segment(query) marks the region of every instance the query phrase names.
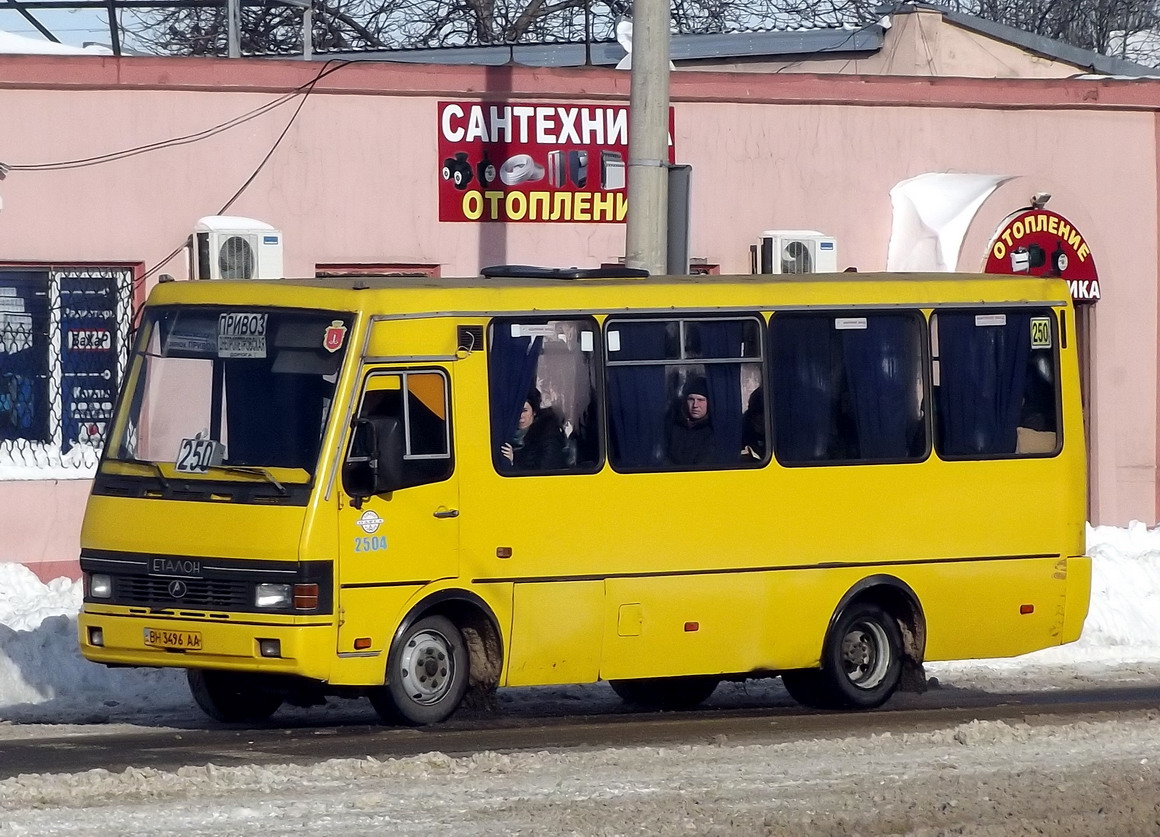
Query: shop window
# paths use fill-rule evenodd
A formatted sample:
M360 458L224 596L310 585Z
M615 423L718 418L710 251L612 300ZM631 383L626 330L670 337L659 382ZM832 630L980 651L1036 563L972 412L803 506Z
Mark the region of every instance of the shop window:
M81 268L41 269L0 267L0 464L7 466L3 474L32 479L42 474L89 476L99 456L126 361L132 292L132 270L116 268Z
M924 457L928 449L924 402L922 317L919 313L775 314L771 321L771 375L776 457L786 465L915 461Z
M611 317L604 330L607 350L610 460L617 470L683 470L732 468L758 464L764 459L765 415L760 394L763 353L760 319L755 316L739 318L624 319Z
M512 476L542 473L595 472L601 463L597 377L599 367L596 352L598 326L592 318L556 319L494 319L487 330L491 443L494 466L502 474Z
M1013 309L1002 311L940 311L932 317L932 353L935 365L935 405L938 453L945 458L971 458L1053 454L1059 450L1059 405L1056 319L1050 309Z

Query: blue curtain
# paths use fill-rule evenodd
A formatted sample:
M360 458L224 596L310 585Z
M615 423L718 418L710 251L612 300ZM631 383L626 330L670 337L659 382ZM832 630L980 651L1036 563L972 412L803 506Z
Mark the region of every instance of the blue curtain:
M741 451L742 421L740 366L733 364L711 364L706 366L709 391L710 419L713 430L717 462L728 464L738 460ZM701 322L696 324L699 330L702 354L706 357L719 358L741 358L744 323L737 321Z
M775 450L779 459L789 462L810 462L831 458L835 431L835 401L834 362L831 356L831 317L776 315L771 319L772 355L771 377L774 424Z
M1002 326L976 326L976 312L939 313L937 322L940 360L940 383L937 406L940 434L940 453L956 456L1010 454L1016 451L1018 421L1030 349L1029 312L1006 312L1006 324Z
M510 321L496 320L493 326L488 357L489 363L491 436L493 457L499 457L499 447L513 437L529 390L534 386L539 359L542 349L543 338L526 336L512 337Z
M611 366L608 370L612 462L618 467L641 468L656 466L662 460L667 402L664 365L659 364L643 366ZM620 350L609 354L609 360L662 360L665 356L666 327L664 322L639 322L635 323L614 323L609 329L619 331Z
M913 316L884 314L867 316L867 328L837 331L842 348L858 445L856 454L859 459L874 460L904 459L909 457L916 429L915 421L918 413L916 382L920 347L919 323Z
M227 406L228 464L303 468L309 470L314 469L320 446L319 422L325 393L331 388L320 376L273 373L274 358L218 360L224 364L225 402Z

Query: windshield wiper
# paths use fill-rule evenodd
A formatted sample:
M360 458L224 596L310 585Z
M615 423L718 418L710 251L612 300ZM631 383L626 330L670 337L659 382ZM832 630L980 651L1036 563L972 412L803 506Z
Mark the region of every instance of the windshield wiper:
M254 475L263 477L265 480L275 487L281 496L288 496L288 491L278 479L268 469L257 466L243 466L211 465L211 469L223 470L227 472Z
M158 480L163 490L168 492L170 488L169 484L160 465L157 462L149 460L141 460L135 457L130 457L123 460L132 464L150 467L155 471Z

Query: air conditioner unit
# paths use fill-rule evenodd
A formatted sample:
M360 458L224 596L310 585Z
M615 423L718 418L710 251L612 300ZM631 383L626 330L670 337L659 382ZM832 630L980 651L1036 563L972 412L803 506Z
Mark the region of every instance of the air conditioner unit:
M197 221L192 238L190 278L195 279L277 279L283 276L283 240L281 231L261 221L236 216L206 216Z
M761 233L758 248L758 272L765 274L796 274L837 272L837 239L813 230L768 230Z

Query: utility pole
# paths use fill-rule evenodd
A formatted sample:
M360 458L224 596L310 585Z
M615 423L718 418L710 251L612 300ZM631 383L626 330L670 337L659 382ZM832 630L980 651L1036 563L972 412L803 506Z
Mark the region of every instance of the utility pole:
M668 133L670 45L670 19L669 0L635 0L633 4L628 169L628 207L626 223L626 266L646 269L652 274L665 274L667 265Z

